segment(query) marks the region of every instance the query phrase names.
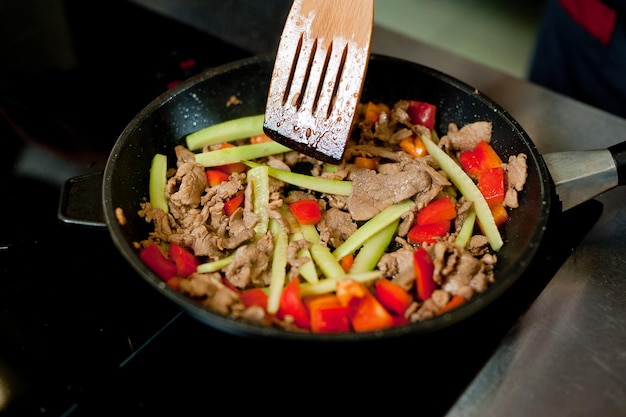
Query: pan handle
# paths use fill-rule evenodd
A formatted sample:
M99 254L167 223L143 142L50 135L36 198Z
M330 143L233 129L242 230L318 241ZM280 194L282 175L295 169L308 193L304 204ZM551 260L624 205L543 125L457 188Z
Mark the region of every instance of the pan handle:
M101 194L104 171L82 175L70 178L63 185L61 189L61 194L57 216L59 220L65 223L101 228L106 228L103 211Z
M615 162L617 171L619 185L626 185L626 141L624 141L608 148Z

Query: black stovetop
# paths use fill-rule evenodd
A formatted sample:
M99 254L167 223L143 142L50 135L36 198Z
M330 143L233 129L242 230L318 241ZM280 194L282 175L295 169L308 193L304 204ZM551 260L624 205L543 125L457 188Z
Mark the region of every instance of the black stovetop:
M69 21L79 63L70 70L56 70L37 75L20 72L11 74L0 103L1 177L2 192L0 242L0 414L23 416L38 415L51 416L209 414L220 410L298 412L302 410L413 410L422 415L443 416L568 254L571 246L546 245L529 270L534 278L519 281L505 296L468 321L427 337L395 339L358 345L311 344L243 338L214 330L179 311L139 277L116 250L106 230L60 223L57 216L61 184L72 176L102 169L108 152L126 123L147 103L174 83L207 68L251 55L203 33L124 2L111 1L105 11L95 12L77 2L68 2ZM600 208L593 202L570 212L581 226L572 232L555 224L553 236L569 233L571 243L582 237L598 216Z

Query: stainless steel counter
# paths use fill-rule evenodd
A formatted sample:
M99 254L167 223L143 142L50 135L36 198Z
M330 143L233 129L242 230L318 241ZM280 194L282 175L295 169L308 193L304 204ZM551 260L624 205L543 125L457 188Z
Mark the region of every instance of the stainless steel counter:
M626 218L626 188L618 187L595 198L604 205L601 216L580 244L572 249L572 253L533 304L505 338L497 350L449 412L446 417L475 416L623 416L626 412ZM499 103L524 127L542 154L559 151L604 148L626 139L626 121L522 80L516 79L467 60L427 46L377 27L373 40L372 52L398 57L424 64L450 74L477 88Z

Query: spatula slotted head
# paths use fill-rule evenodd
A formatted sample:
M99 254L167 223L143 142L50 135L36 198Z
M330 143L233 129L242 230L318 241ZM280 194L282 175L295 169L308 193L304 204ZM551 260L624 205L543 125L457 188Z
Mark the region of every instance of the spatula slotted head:
M353 120L360 97L369 58L373 21L373 0L296 0L293 4L284 27L276 57L265 110L264 131L272 139L290 148L325 162L336 164L341 162L351 130Z

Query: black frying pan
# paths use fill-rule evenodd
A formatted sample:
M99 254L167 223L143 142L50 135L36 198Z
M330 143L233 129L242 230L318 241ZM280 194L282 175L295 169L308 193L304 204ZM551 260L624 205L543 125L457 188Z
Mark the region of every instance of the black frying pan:
M412 334L425 334L451 326L473 315L500 296L521 277L538 250L551 214L561 209L554 184L544 160L523 128L500 106L470 86L454 78L430 68L403 60L372 54L368 69L361 101L379 101L392 103L400 99L415 99L436 104L438 108L437 131L446 131L448 123L454 122L460 125L480 120L493 121L493 146L502 157L524 152L528 157L528 178L524 190L519 197L520 207L514 211L502 231L505 244L498 254L499 260L495 272L496 282L463 306L445 315L426 321L373 333L328 335L288 332L280 329L263 327L229 319L213 312L170 288L140 260L133 243L147 237L150 225L138 216L139 202L147 196L150 163L154 153L168 154L170 167L175 161L174 146L183 143L186 135L203 127L230 119L264 112L273 63L272 56L254 57L215 68L194 77L157 98L146 107L129 123L114 145L103 174L101 188L103 218L77 220L69 208L73 203L69 185L79 184L82 179L72 178L64 188L59 215L62 221L106 226L117 248L139 275L158 291L196 319L213 327L234 334L308 340L336 340L340 341L377 339ZM624 147L622 143L611 152L619 167L613 169L623 183ZM122 226L117 221L115 211L118 207L123 210L128 223ZM241 105L225 106L232 95L241 99Z

